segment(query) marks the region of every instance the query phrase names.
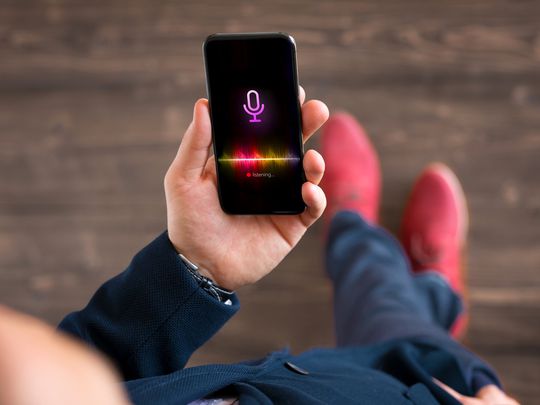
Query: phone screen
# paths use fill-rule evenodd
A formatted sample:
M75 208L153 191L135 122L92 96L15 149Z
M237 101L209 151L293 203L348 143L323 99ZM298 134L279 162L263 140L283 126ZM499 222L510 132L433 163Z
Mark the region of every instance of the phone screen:
M210 107L220 202L224 211L233 214L292 214L302 212L305 206L301 196L301 188L304 178L302 166L303 151L295 47L293 39L285 34L220 34L208 37L204 47L208 92Z

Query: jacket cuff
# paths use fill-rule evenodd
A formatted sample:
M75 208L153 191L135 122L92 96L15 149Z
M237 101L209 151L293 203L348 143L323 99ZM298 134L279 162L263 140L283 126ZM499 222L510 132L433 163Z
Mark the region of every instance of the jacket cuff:
M183 368L193 352L215 334L240 308L236 294L231 297L231 305L220 302L200 287L176 252L165 231L136 255L125 271L107 282L97 291L85 309L71 314L61 323L60 328L80 337L109 356L121 371L125 379L141 378L169 373Z

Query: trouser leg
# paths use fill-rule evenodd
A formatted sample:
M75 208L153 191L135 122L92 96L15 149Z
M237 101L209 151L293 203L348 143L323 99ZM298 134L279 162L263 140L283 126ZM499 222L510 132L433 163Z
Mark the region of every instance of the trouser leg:
M346 211L337 214L332 221L327 249L326 264L327 270L334 284L334 304L337 342L338 346L360 345L374 343L395 338L429 336L444 336L449 327L462 310L461 300L441 277L433 273L412 276L407 259L397 240L382 228L370 225L355 213Z

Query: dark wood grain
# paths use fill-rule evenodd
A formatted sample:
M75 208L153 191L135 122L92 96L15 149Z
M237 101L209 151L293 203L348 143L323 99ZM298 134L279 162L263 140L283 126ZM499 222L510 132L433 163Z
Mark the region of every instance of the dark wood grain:
M497 366L509 390L525 403L538 403L540 370L540 5L539 1L292 1L91 1L3 0L0 4L0 301L55 323L67 312L82 306L99 284L121 270L135 252L165 227L162 177L190 118L193 100L205 95L201 43L210 32L283 30L294 35L298 43L300 78L310 97L324 99L332 110L346 109L356 115L368 130L381 155L384 178L383 223L396 231L407 194L416 174L430 161L441 160L451 165L462 179L468 198L472 222L469 247L472 323L467 343ZM239 315L193 357L191 364L245 359L288 345L295 351L333 343L330 287L322 272L322 227L318 224L276 271L259 284L240 291L243 307Z

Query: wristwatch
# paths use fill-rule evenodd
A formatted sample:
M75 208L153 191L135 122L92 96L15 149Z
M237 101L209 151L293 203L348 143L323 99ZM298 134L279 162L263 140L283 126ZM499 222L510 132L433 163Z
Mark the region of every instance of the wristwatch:
M199 270L199 266L190 260L183 254L179 253L178 255L188 269L190 273L198 283L200 287L208 293L219 301L224 303L226 305L232 305L231 297L234 295L234 292L219 286L210 279L200 274Z

